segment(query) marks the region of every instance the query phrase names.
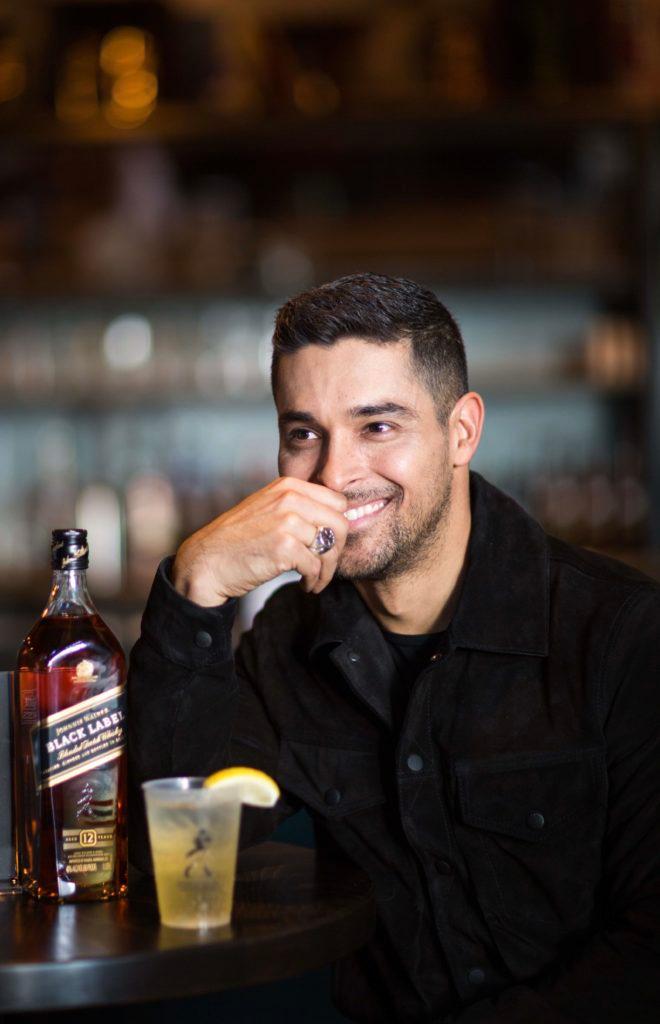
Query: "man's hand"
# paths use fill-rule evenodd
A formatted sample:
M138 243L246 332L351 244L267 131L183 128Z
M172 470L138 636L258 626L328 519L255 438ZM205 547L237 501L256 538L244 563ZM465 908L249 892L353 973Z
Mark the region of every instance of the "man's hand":
M319 485L283 476L251 495L185 540L178 550L173 567L173 584L179 592L197 604L210 607L222 604L232 597L240 597L289 569L301 573L303 587L307 592L320 593L332 579L345 542L349 524L343 515L349 502L342 494ZM337 541L331 550L320 556L308 550L320 527L331 527Z

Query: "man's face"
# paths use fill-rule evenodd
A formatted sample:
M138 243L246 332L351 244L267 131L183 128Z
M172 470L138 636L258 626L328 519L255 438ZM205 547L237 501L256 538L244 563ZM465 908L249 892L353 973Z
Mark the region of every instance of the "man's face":
M276 400L280 429L279 474L321 484L344 494L348 500L349 534L336 571L342 578L379 580L402 575L422 562L441 539L451 499L452 469L449 457L447 429L439 424L431 395L413 373L409 342L378 344L350 338L328 347L310 345L279 361Z

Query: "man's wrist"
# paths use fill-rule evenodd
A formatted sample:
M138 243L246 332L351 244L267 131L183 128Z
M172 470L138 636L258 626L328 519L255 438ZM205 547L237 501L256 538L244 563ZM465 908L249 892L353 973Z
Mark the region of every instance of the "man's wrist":
M176 590L188 600L197 605L204 608L213 608L222 606L227 603L228 597L217 594L217 591L212 591L195 581L188 579L184 579L178 583L175 575L173 583Z
M200 606L176 590L173 583L173 558L166 558L161 563L155 577L142 620L142 637L160 654L168 659L188 668L196 669L222 663L231 658L232 646L232 631L238 603L228 598L222 606Z
M179 565L175 559L171 572L171 581L176 591L188 600L197 605L206 608L219 607L227 603L228 597L219 593L216 588L211 586L198 576L194 576Z

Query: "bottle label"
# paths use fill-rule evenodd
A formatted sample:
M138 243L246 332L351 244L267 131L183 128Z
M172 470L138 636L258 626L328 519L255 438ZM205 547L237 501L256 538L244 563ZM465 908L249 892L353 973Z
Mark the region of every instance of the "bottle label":
M83 774L121 756L126 744L125 703L125 686L118 686L47 716L35 725L32 731L33 754L39 789L51 787Z
M111 879L114 868L116 828L112 825L103 827L62 828L62 847L64 858L64 866L67 876L86 875L88 884Z

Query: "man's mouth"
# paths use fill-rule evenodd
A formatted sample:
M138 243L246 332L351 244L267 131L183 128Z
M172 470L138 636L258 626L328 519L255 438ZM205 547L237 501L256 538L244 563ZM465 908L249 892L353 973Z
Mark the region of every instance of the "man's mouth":
M380 500L349 509L343 513L345 518L350 522L353 523L378 513L389 503L390 498Z

